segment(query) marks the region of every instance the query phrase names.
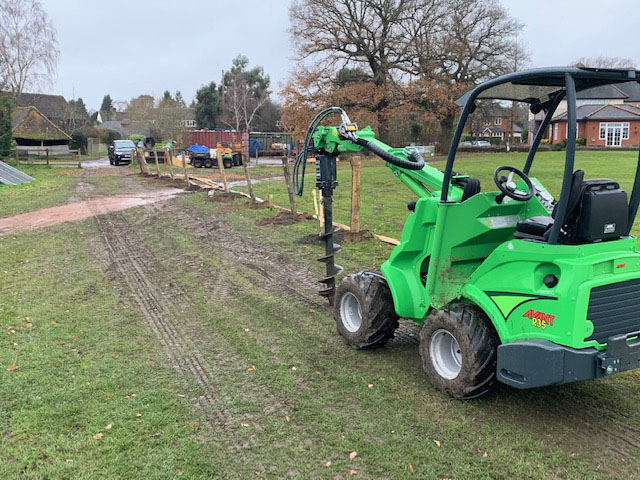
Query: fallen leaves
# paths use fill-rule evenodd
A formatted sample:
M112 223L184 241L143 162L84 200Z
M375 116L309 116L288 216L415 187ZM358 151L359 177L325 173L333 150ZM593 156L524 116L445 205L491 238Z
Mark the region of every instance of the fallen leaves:
M110 423L104 427L106 431L107 430L111 430L113 426L113 425L114 424Z
M253 365L251 367L247 369L248 372L252 371L256 371L256 367L257 366Z
M408 469L412 472L414 472L414 468L412 464L408 464Z
M293 371L297 371L297 367L293 366L295 367L291 367L292 372Z
M435 444L437 447L441 447L441 442L438 440L433 440Z
M352 460L358 456L357 452L354 451L349 454L349 459Z
M333 464L332 463L331 461L327 461L325 464L325 467L329 467Z
M120 355L116 353L117 354L114 354L113 358L115 359L119 359L120 357Z
M140 413L136 413L136 417L140 418L141 416L142 418L142 414Z
M368 388L370 388L370 389L374 387L374 385L372 384L368 384Z
M348 473L350 474L348 475L357 475L358 473L358 471L354 469L349 469Z
M102 439L104 435L102 432L100 432L98 433L94 435L93 434L93 439L98 440Z
M9 371L14 371L18 369L19 367L20 366L13 364L15 365L12 365L8 366L6 370Z
M285 416L285 420L288 422L290 422L290 417L289 416Z

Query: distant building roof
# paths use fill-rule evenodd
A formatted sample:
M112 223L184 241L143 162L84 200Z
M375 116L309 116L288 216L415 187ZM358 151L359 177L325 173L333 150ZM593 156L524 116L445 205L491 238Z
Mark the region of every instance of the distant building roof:
M596 87L587 89L577 92L576 97L578 99L584 100L605 99L623 99L627 97L627 96L621 89L616 86L612 85L604 85Z
M108 120L110 121L105 121L101 123L98 127L100 129L108 130L112 130L116 131L120 133L123 133L123 129L122 122L114 120Z
M640 83L636 82L626 82L617 85L618 89L619 89L627 95L624 101L627 102L640 102Z
M606 104L604 105L583 105L576 108L576 117L578 121L585 120L611 120L615 121L634 120L640 120L640 107L636 107L628 104ZM555 122L567 120L567 112L563 112L551 121Z
M67 120L71 118L71 110L65 98L60 95L53 95L37 93L22 93L21 95L15 103L15 107L27 107L32 106L37 108L42 114L51 119L56 119ZM3 95L11 95L4 91Z
M16 107L12 113L12 136L15 138L44 141L57 140L69 140L72 138L67 134L44 115L33 105L28 107Z

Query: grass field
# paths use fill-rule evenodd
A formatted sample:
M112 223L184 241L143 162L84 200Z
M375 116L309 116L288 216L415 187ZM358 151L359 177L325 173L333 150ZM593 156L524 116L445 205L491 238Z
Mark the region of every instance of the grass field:
M0 185L0 216L6 216L61 204L67 202L72 195L74 188L78 181L82 171L78 169L47 168L46 166L29 166L21 165L19 169L25 173L35 178L35 181L14 186Z
M408 201L414 198L413 194L397 180L381 161L371 159L366 161L362 172L361 185L361 226L376 233L399 238L405 220L408 213L406 206ZM583 169L586 173L585 178L596 178L600 177L613 178L630 194L639 153L630 151L619 152L577 151L575 169ZM521 169L526 158L526 153L463 155L456 162L454 168L456 172L480 179L483 191L498 191L491 177L495 168L504 165L510 165ZM561 188L565 152L541 152L536 157L531 173L543 183L556 198ZM350 216L351 172L346 164L338 174L339 185L334 193L334 217L337 222L349 224ZM254 190L259 197L265 198L271 193L277 205L288 206L288 195L283 180L256 184ZM314 213L311 190L314 186L314 176L307 175L305 191L303 198L297 197L298 210ZM444 159L431 163L435 168L444 169ZM640 224L636 221L633 232L638 233ZM307 172L314 170L314 163L309 163ZM246 191L246 187L237 189Z
M416 342L416 329L404 323L397 337L381 350L362 352L347 347L336 333L331 312L315 293L323 265L315 260L322 247L308 241L318 229L315 220L288 225L257 225L275 214L272 210L242 208L243 200L228 204L208 201L205 192L30 233L0 238L0 405L0 479L114 478L183 479L309 478L558 479L635 478L640 464L640 447L636 426L640 421L640 373L629 372L595 381L521 392L503 386L482 400L455 402L432 389L422 372ZM390 218L396 223L381 233L399 234L410 193L380 164L363 170L363 191L378 202L363 214L364 225L378 232ZM337 260L348 271L375 269L388 257L391 247L374 239L345 245ZM85 177L97 195L154 187L154 180L121 175L117 177ZM501 158L465 158L461 165L478 177L491 165L517 163ZM348 170L341 170L338 191L341 209L348 207ZM633 161L619 153L611 161L625 173ZM280 196L285 183L275 182L255 185ZM604 176L623 177L612 170Z

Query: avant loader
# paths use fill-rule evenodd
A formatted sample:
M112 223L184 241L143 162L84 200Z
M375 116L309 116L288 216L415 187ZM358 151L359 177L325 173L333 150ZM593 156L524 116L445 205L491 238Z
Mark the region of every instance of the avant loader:
M462 111L443 172L429 165L412 148L393 148L378 140L369 127L359 129L341 108L333 107L319 113L309 127L303 149L298 156L293 177L301 196L307 155L312 152L316 158L316 187L322 191L325 215L325 253L319 260L327 264L322 293L333 305L337 329L349 345L359 349L380 347L393 337L400 317L422 324L419 348L425 373L435 387L454 398L467 399L484 395L497 380L520 389L562 384L601 377L640 367L640 254L637 241L630 233L640 201L640 169L636 170L634 186L629 197L612 178L590 178L581 170L574 171L576 136L576 92L598 86L640 80L640 71L611 69L547 68L508 74L478 85L458 99ZM379 272L349 273L336 288L335 278L343 269L333 261L340 248L333 240L332 193L337 186L336 157L342 153L369 151L381 157L392 172L415 196L399 243ZM479 180L455 172L456 153L465 125L479 100L527 102L532 113L545 113L523 166L498 166L492 175L497 191L481 186ZM567 148L560 196L555 200L531 171L536 152L552 118L562 101L568 112ZM338 113L342 123L337 126L321 126L323 118Z

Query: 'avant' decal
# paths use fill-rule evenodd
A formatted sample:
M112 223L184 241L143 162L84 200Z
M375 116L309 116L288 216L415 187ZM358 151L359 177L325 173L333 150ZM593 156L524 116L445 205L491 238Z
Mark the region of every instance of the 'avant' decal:
M503 292L485 292L489 296L499 309L506 320L511 313L522 304L536 300L557 300L557 298L537 295L532 295Z

